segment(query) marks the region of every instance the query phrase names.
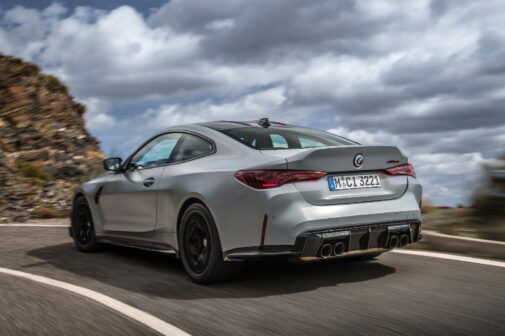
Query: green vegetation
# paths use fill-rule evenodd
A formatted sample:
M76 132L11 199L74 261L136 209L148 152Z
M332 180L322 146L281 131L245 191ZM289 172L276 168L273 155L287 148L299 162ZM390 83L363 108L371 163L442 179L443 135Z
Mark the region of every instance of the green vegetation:
M473 198L473 203L471 207L445 208L431 206L429 202L423 201L422 208L424 229L437 231L445 234L475 238L505 241L505 197L502 196L505 189L505 180L501 172L505 170L505 154L492 164L483 165L486 173L479 187L475 190Z
M422 240L413 244L410 244L404 247L405 249L424 250L434 250L435 248L432 244L425 240Z
M427 214L433 212L435 208L434 208L428 200L424 200L422 201L421 210L422 214Z
M79 189L80 185L104 173L106 171L105 170L102 165L101 162L97 163L92 166L92 169L79 178L79 182L73 184L70 188L72 195Z
M428 213L423 214L423 229L436 231L445 234L475 238L505 241L505 217L499 217L482 216L480 210L473 207L467 208L455 208L443 209L432 207Z
M16 167L20 172L24 176L30 178L35 184L39 184L42 182L49 182L53 180L53 176L44 171L40 165L33 164L22 160L15 160Z
M31 63L27 63L27 66L29 70L27 70L34 73L38 73L37 74L41 72L41 70L39 66L35 64Z
M50 90L60 90L64 92L66 94L68 94L68 87L63 83L56 77L52 75L45 75L45 77L44 78L47 85Z
M92 166L91 170L88 171L80 178L80 182L81 184L94 178L104 173L106 171L105 170L100 162Z
M32 218L43 219L58 218L67 216L68 214L67 212L58 210L53 208L45 207L38 207L33 211Z

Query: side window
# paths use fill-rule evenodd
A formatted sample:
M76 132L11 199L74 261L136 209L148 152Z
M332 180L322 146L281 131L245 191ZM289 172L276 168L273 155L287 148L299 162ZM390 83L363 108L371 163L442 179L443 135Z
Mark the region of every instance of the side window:
M322 147L327 147L327 144L325 144L315 140L307 138L299 137L299 140L301 148L305 148Z
M172 162L178 162L183 161L206 154L210 153L212 150L212 145L207 141L199 137L187 134L188 135L184 135L182 142L174 156Z
M287 142L286 138L281 135L277 134L270 134L270 135L272 142L272 147L275 148L289 148L288 142Z
M149 168L167 164L171 154L177 143L181 137L181 133L170 133L161 135L152 140L139 150L134 156L130 162L134 164L140 169L145 168Z

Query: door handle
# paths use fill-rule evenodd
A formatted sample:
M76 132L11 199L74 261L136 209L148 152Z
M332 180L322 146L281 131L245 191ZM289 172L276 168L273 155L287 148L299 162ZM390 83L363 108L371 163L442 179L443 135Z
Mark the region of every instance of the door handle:
M155 179L154 181L154 178L149 178L145 180L144 179L143 185L146 187L151 187L154 183Z

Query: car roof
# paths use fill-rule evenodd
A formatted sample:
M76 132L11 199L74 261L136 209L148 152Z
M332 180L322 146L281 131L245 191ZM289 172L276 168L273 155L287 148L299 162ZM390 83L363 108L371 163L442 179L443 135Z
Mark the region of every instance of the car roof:
M262 127L260 124L260 120L254 120L252 121L217 121L200 123L196 124L198 125L206 127L219 131L228 130L236 128L251 127ZM268 120L271 126L280 127L292 128L298 126L283 123L275 121Z

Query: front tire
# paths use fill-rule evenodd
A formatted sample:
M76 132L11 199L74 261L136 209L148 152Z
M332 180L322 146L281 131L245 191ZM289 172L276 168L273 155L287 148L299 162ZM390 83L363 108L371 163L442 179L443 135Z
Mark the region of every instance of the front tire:
M75 245L79 251L88 253L97 251L99 248L99 244L97 243L92 215L88 204L85 198L81 196L75 200L72 212L71 221L72 235Z
M185 211L182 217L178 236L181 260L186 271L193 281L200 284L208 284L229 279L239 273L241 266L239 262L224 262L222 250L218 233L215 224L211 215L206 207L198 203L193 203Z

